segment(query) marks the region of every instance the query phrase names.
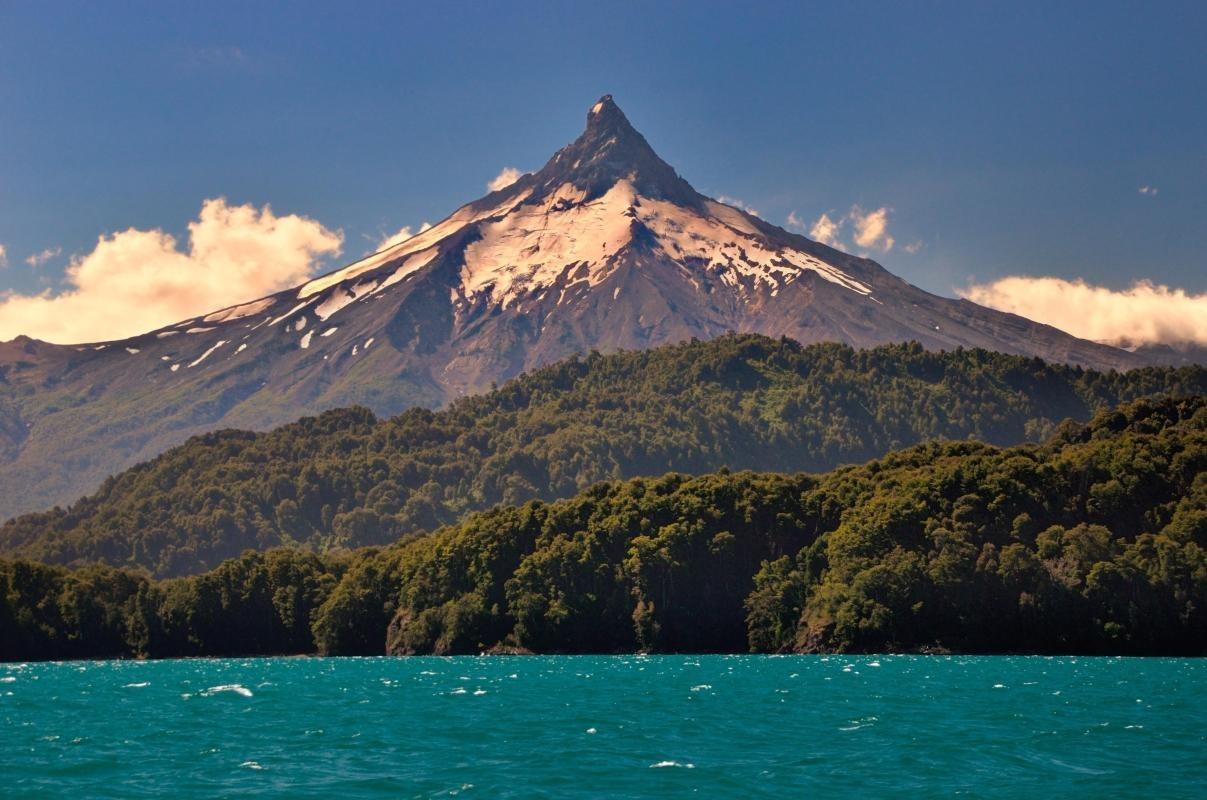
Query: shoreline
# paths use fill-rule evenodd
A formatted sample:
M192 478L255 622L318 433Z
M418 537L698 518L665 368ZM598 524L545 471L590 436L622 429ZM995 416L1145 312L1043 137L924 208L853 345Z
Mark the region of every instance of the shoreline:
M296 660L324 660L341 661L394 660L398 661L423 660L538 659L562 658L575 659L600 658L644 658L743 657L767 659L898 658L950 659L957 658L1129 659L1130 660L1207 659L1207 653L1155 653L1149 654L1088 652L996 652L950 651L939 652L899 651L809 653L768 653L746 652L664 652L654 653L631 651L607 653L496 653L484 652L476 654L368 655L326 655L315 653L174 656L155 658L107 657L85 657L70 659L34 659L0 660L0 669L17 665L104 663L120 662L125 663L190 662Z

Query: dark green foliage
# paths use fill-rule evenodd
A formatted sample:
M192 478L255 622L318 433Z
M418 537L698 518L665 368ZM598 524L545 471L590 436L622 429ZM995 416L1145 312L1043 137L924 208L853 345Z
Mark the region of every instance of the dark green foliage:
M1062 424L1047 442L1003 449L975 441L926 443L823 475L732 472L602 482L566 500L496 507L434 532L350 554L321 556L293 549L246 553L201 576L154 581L132 572L95 566L74 571L22 561L0 561L0 659L323 652L328 654L673 651L916 651L1201 654L1207 652L1207 397L1138 401L1098 415L1089 425Z
M106 567L89 567L75 571L23 561L0 561L0 660L117 657L163 657L205 655L247 655L313 652L315 645L311 630L313 613L328 596L342 574L342 564L293 550L278 549L263 553L248 552L204 575L153 582L142 575Z
M1151 369L1105 374L983 351L928 352L916 345L894 345L860 352L835 343L807 347L757 336L731 336L646 351L572 359L516 379L490 394L462 399L443 411L413 410L383 422L364 409L337 410L262 434L233 431L209 433L106 481L98 493L70 507L16 518L0 528L0 553L63 565L92 562L144 568L159 576L198 573L246 550L298 544L321 552L390 543L406 534L431 530L493 505L570 497L598 481L675 472L699 474L724 467L785 472L826 470L930 439L976 439L1001 446L1043 439L1066 417L1083 421L1099 410L1142 396L1206 393L1207 369ZM648 555L639 560L647 581L670 580L675 568ZM695 532L653 532L675 542L694 540ZM1094 502L1113 504L1112 487ZM490 606L471 612L490 616Z
M0 561L0 659L307 653L330 654L532 652L755 652L948 649L972 652L1204 653L1207 642L1207 398L1144 399L1099 412L1087 426L1036 410L1049 407L1074 417L1122 396L1201 389L1202 369L1100 375L980 352L934 355L906 345L859 354L836 345L809 349L754 337L731 337L652 352L566 362L439 413L418 410L382 423L360 410L337 411L267 434L213 433L107 482L104 491L71 509L15 520L4 533L31 553L73 562L88 553L171 571L189 560L210 559L238 544L255 548L197 576L154 580L144 572L94 565L73 570L24 560ZM915 445L867 463L819 475L736 472L610 480L579 488L590 477L724 464L784 468L849 457L936 433L970 438ZM1047 442L1001 448L983 440L1022 438L1048 430ZM454 516L496 500L512 501L449 524ZM572 498L538 501L535 485ZM415 529L439 529L427 536L399 536Z
M94 566L71 572L63 568L22 561L0 561L0 660L59 659L120 656L129 654L128 642L145 639L146 631L139 613L139 598L150 587L145 578L124 571Z
M372 547L362 551L314 617L313 632L317 650L323 653L347 655L379 655L384 651L387 627L398 604L399 586L397 580L400 559L405 550L402 544L380 551Z
M1207 638L1207 400L1194 398L1135 404L1099 417L1088 427L1066 426L1045 445L1001 449L975 442L926 444L820 477L722 473L692 478L677 475L598 485L571 500L495 509L373 557L373 595L388 598L391 582L399 598L385 646L392 653L465 653L497 648L546 652L675 651L818 651L948 649L979 652L1203 653ZM348 573L338 592L356 596L359 571Z
M918 461L924 447L885 459L884 464L896 463L891 480L880 479L859 505L826 540L827 569L817 582L806 587L809 595L793 646L807 650L911 649L934 644L967 651L1088 652L1202 652L1207 642L1207 536L1200 522L1207 505L1207 402L1195 400L1144 402L1100 416L1089 428L1066 428L1044 447L953 452L949 445Z
M744 650L745 632L741 605L762 559L798 550L817 534L800 502L815 478L743 473L690 478L679 475L601 484L571 500L550 504L538 502L477 514L410 547L400 561L396 579L402 593L386 647L395 653L474 653L498 644L530 650L561 652L605 652L641 649L684 650Z
M311 630L313 614L330 593L337 580L331 567L314 554L276 548L264 553L248 552L203 575L164 581L157 588L157 605L150 610L153 618L148 654L159 656L207 655L217 652L244 655L312 652L315 646Z

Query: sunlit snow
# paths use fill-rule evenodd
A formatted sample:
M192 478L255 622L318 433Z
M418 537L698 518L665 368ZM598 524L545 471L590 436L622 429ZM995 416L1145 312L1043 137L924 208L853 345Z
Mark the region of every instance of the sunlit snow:
M201 363L216 350L228 342L226 340L220 340L208 349L199 357L188 365L189 369Z
M522 202L531 193L530 188L497 206L481 210L475 210L472 203L462 207L440 223L393 246L327 275L309 282L299 289L298 298L304 299L335 285L380 267L396 259L426 250L455 232L476 221L504 214ZM436 255L434 251L427 255L428 261ZM418 269L421 265L407 265Z
M806 271L857 293L867 295L872 289L836 267L806 253L788 248L776 248L743 213L710 200L706 215L667 201L639 196L631 182L622 179L600 198L584 202L584 191L566 183L539 204L523 205L501 219L481 223L481 238L466 247L460 291L469 299L488 292L492 302L507 307L535 291L563 282L559 303L566 298L566 290L579 283L593 288L615 270L614 257L631 243L635 222L653 233L655 243L672 261L694 265L716 274L723 283L738 289L746 278L776 291Z
M272 298L264 298L249 303L224 309L210 314L203 318L202 322L211 323L226 322L258 314L274 305L276 300Z

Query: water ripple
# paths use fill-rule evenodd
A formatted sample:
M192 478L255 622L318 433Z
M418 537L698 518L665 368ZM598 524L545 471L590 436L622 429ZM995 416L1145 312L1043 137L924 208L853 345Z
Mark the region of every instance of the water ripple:
M699 795L712 798L961 794L999 799L1044 796L1154 796L1197 799L1207 781L1207 662L1188 659L905 657L618 656L216 660L0 665L0 750L5 798L100 798L258 796L583 798Z

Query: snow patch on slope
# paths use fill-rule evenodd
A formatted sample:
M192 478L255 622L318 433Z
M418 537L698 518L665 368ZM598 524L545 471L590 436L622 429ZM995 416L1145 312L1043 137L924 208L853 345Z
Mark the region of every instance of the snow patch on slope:
M432 247L410 257L379 284L368 293L375 294L415 273L433 260L438 254L438 248Z
M438 254L438 248L432 247L408 257L384 279L374 277L348 287L348 279L336 286L332 290L315 309L316 316L324 321L354 302L367 296L375 294L415 273L433 260Z
M241 305L214 312L204 317L202 321L208 323L227 322L258 314L269 308L277 302L274 298L269 297Z
M498 221L485 223L481 227L482 238L466 247L461 288L468 298L489 291L493 301L506 307L528 292L551 285L570 267L580 264L587 266L585 279L591 287L606 278L609 259L631 241L632 208L637 196L630 181L618 181L604 196L589 202L582 202L585 192L569 184L562 185L543 203L520 207Z
M637 210L639 220L652 231L667 254L676 260L699 259L707 262L707 267L720 270L722 280L736 286L735 277L744 276L766 284L771 288L790 283L804 271L812 271L826 280L863 295L870 294L871 288L848 275L839 269L811 255L791 249L776 249L738 212L716 203L709 204L710 211L722 214L729 222L713 216L700 216L670 202L643 198Z
M357 295L349 287L337 286L326 299L315 308L315 314L321 320L325 320L357 299Z
M804 252L774 246L743 213L722 204L708 200L705 214L669 202L638 196L631 181L621 179L601 198L584 202L585 191L565 183L541 203L520 206L502 218L480 224L481 238L466 247L460 292L467 299L487 294L491 301L505 308L533 293L563 282L562 300L568 287L584 284L580 289L599 285L615 268L614 257L631 243L635 221L650 231L665 256L678 263L699 262L728 286L741 290L745 280L763 284L774 292L808 272L862 295L870 294L871 288L834 266Z
M333 286L383 266L397 259L426 250L469 224L506 213L522 203L531 193L531 189L527 189L501 204L482 210L475 210L472 204L464 206L440 223L393 246L327 275L316 279L302 286L298 294L298 299L304 299ZM412 271L419 269L435 257L437 251L433 250L424 262L404 265Z
M286 313L273 319L268 323L270 327L273 326L309 305L311 303L318 298L311 298L310 300L306 300L296 305Z
M219 340L216 344L207 349L202 355L188 365L188 369L194 367L201 363L216 350L228 342L226 340Z

